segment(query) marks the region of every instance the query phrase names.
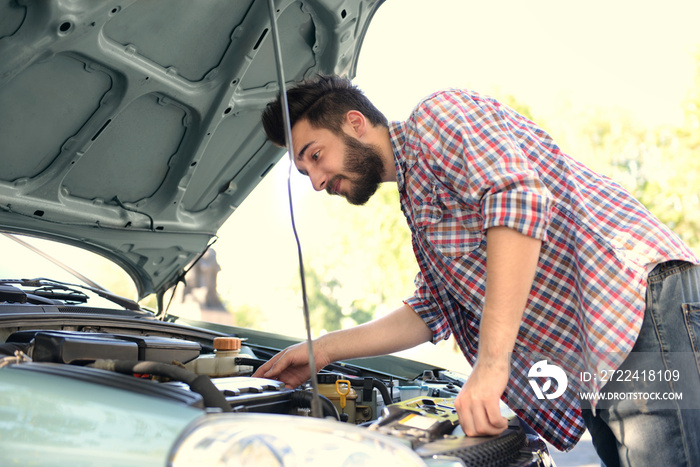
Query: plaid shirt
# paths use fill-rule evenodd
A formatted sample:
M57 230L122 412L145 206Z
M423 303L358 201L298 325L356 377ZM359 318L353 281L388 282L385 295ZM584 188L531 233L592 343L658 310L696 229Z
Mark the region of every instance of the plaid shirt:
M390 129L402 209L412 232L413 248L420 267L415 295L406 301L432 329L434 342L453 335L472 366L477 353L479 324L485 297L486 256L485 231L492 226L506 226L543 241L535 277L517 337L510 380L503 399L558 449L567 450L574 446L585 429L580 414L578 372L616 368L630 352L639 333L644 315L647 271L653 264L674 259L699 262L691 250L671 231L620 186L564 154L543 130L501 103L468 91L452 90L434 93L420 103L405 122L391 122ZM563 396L554 400L538 401L528 383L528 370L542 357L567 370L570 384ZM598 390L595 381L587 390Z

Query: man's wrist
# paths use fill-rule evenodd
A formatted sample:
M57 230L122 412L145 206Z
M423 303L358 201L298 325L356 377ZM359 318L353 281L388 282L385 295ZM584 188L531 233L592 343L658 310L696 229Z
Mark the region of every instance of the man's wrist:
M477 355L475 366L478 366L485 370L508 370L510 367L510 358L511 352L504 352L502 349L497 351L485 351L480 349Z

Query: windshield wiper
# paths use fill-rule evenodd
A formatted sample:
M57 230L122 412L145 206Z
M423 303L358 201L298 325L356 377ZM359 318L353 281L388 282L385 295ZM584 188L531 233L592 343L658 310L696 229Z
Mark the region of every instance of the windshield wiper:
M24 279L0 280L0 284L16 284L24 287L37 288L29 293L46 298L67 301L76 301L84 304L88 299L87 295L78 290L73 290L73 288L83 289L89 291L126 309L136 311L141 311L139 304L133 300L116 295L103 289L83 285L67 283L45 278L38 278L34 279ZM67 292L59 292L62 290Z
M78 290L75 290L62 285L45 285L30 292L28 295L33 295L52 300L55 300L71 304L80 303L86 303L89 298L86 294Z

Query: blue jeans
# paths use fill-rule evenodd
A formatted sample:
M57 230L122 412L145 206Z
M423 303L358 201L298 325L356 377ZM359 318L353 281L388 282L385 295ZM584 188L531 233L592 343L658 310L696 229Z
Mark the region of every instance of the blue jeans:
M594 414L586 402L582 402L583 418L591 435L595 449L606 467L621 466L700 466L700 266L685 262L671 261L657 266L649 275L644 322L633 350L620 369L634 376L634 370L645 377L628 381L610 381L602 388L605 393L673 393L682 395L682 400L655 401L622 399L607 403ZM655 374L653 381L648 377Z

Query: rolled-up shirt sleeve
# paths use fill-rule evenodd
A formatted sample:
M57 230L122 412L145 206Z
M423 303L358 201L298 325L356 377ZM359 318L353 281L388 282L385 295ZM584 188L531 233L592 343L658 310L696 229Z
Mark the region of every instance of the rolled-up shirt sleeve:
M483 230L497 226L507 226L525 235L545 241L553 205L553 197L540 177L545 174L538 173L528 158L546 154L546 147L529 147L537 140L518 137L510 120L512 111L494 100L452 93L448 98L440 100L425 108L417 122L421 128L423 148L434 171L447 186L461 198L461 202L477 210L482 217Z
M547 237L546 233L551 211L551 198L531 191L507 191L494 193L485 197L482 204L483 229L486 230L491 227L500 226L508 227L528 236L546 241Z

